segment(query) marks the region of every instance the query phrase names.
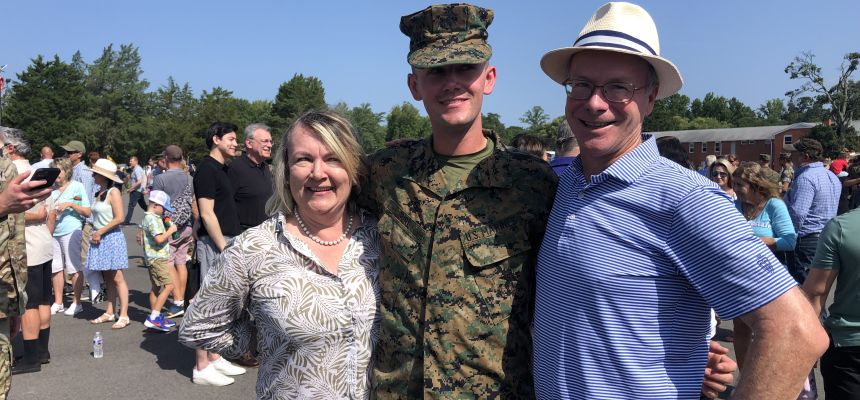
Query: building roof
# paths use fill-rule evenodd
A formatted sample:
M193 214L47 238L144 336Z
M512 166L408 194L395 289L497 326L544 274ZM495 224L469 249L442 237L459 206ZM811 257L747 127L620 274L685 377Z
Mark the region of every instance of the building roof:
M802 122L789 125L728 128L672 131L654 132L649 132L656 137L671 136L677 137L682 143L699 142L733 141L748 140L771 140L777 135L786 131L796 129L810 129L817 125L816 123ZM860 120L854 120L851 124L855 129L860 136Z
M747 140L771 140L777 135L788 130L795 129L808 129L813 127L817 124L804 122L790 125L748 127L732 128L707 129L655 132L651 132L655 137L670 136L677 137L680 141L685 143L694 142L734 141Z

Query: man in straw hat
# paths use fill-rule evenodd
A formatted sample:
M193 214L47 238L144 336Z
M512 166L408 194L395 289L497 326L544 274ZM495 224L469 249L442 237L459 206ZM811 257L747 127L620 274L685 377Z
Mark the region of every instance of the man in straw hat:
M742 318L755 333L735 396L747 399L787 399L796 397L816 358L827 348L827 338L809 304L789 274L760 240L754 237L725 194L700 175L659 157L654 137L642 134L643 119L651 113L656 100L675 94L682 86L682 76L671 62L661 56L656 26L647 11L630 3L609 3L600 8L590 19L572 46L547 52L540 62L545 73L567 90L565 114L582 150L559 185L537 266L534 338L535 386L538 397L589 399L689 399L698 397L702 368L708 361L709 308L715 309L722 319ZM713 236L713 227L720 226L721 236Z
M533 398L530 327L534 264L557 179L548 164L525 154L509 152L493 132L482 130L481 110L483 97L493 92L497 69L488 63L493 50L486 41L488 27L493 19L493 11L467 4L434 5L401 18L400 30L410 38L408 87L415 100L422 101L431 123L432 138L401 143L372 156L369 177L362 187L366 207L380 213L379 230L383 245L380 264L381 324L373 380L375 396L382 398L460 397L479 398Z

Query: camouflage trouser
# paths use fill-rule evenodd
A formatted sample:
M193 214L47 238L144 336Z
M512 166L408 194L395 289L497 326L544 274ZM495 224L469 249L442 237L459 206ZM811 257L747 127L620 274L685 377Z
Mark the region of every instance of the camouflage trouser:
M10 327L8 318L4 318L0 320L0 400L5 400L11 387L12 350L12 347L9 335Z

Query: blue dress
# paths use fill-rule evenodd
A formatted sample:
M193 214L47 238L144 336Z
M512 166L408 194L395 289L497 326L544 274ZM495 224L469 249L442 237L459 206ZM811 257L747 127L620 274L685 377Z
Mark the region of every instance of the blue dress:
M126 241L124 234L119 227L116 227L103 235L99 244L91 244L89 249L86 268L92 271L99 271L120 270L128 268L128 257ZM93 217L94 224L98 225L99 221L110 221L113 217L113 213L112 208L108 201L106 196L105 201L96 198L92 207ZM100 229L103 225L99 226L94 226L94 229Z

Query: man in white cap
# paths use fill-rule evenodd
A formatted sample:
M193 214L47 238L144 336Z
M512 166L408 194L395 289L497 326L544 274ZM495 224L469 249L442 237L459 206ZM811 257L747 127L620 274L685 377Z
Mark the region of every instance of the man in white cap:
M536 394L540 398L602 399L697 399L702 381L701 369L708 361L709 307L724 319L741 318L753 329L756 339L750 348L735 396L747 399L787 399L796 397L816 358L826 350L827 338L809 304L789 274L762 242L753 236L747 224L726 195L700 175L659 156L654 137L642 134L643 119L651 113L655 101L678 92L683 82L673 63L660 56L656 26L644 8L628 3L608 3L591 17L573 45L547 53L541 60L543 71L567 90L566 118L582 150L561 179L538 260L534 328L534 369ZM712 227L720 226L721 235L715 238Z

